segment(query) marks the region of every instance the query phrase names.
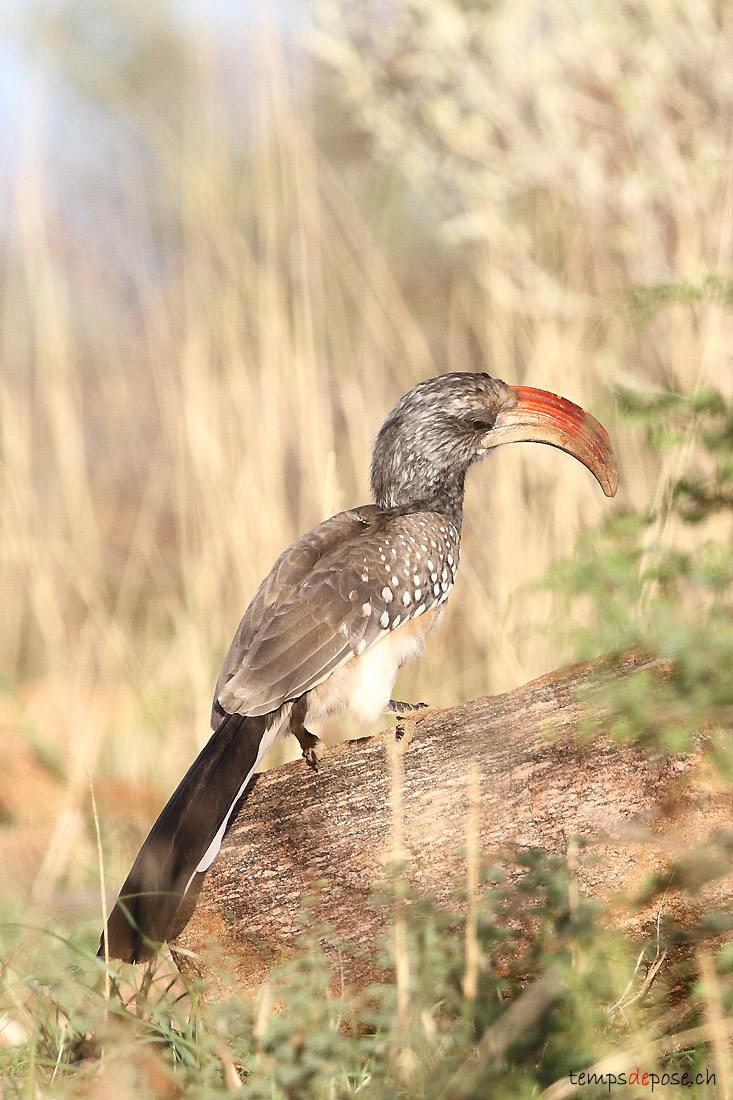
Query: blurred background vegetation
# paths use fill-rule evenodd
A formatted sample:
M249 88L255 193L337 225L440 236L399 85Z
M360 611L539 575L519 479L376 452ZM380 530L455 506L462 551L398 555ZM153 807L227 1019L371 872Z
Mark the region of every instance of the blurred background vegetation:
M622 472L613 525L600 532L610 506L585 470L550 448L503 448L470 477L461 574L442 632L399 684L402 695L442 704L510 688L574 658L637 643L674 657L694 654L652 721L635 689L618 701L620 729L684 747L698 722L729 722L732 437L733 7L718 0L652 0L613 4L559 0L327 0L317 5L176 5L173 0L59 0L12 6L2 29L2 219L0 435L0 745L0 894L7 919L48 920L65 934L98 924L98 867L88 776L97 796L108 881L116 885L160 806L207 735L211 690L222 656L254 589L284 546L327 514L367 499L369 447L387 410L417 380L445 370L475 369L562 393L599 415L612 434Z

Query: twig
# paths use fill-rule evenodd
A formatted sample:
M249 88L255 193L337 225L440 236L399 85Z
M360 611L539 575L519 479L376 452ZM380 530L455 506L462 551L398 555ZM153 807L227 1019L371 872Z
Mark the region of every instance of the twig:
M698 967L703 986L708 1024L711 1030L713 1053L715 1066L720 1078L720 1100L730 1100L733 1096L733 1067L731 1063L731 1054L724 1027L725 1021L719 984L713 961L709 951L699 951L698 956Z
M478 771L475 764L469 775L468 786L468 809L466 817L466 873L467 907L465 935L465 969L463 985L464 998L471 1003L475 1000L477 993L479 961L479 946L477 930L478 917L479 865L479 829L478 824L480 797L480 780Z
M528 1030L545 1013L564 991L565 983L554 974L547 974L531 986L523 995L513 1002L501 1018L486 1031L469 1059L463 1062L440 1095L438 1100L457 1100L470 1094L487 1064L500 1059L509 1046Z
M102 917L102 931L105 969L105 1000L108 1004L111 998L110 969L110 961L107 926L108 916L106 897L106 887L104 869L104 862L98 814L91 776L87 769L87 775L91 798L91 802L95 827L99 870ZM105 1008L105 1022L107 1018L107 1008Z

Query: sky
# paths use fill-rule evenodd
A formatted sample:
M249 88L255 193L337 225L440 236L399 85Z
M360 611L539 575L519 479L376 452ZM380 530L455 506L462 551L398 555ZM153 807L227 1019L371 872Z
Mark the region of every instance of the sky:
M51 15L70 6L63 0L0 0L0 205L0 219L6 220L8 199L16 176L20 152L39 94L52 100L49 109L57 108L62 97L57 95L58 76L46 62L36 36L28 28L29 11ZM247 27L255 15L258 0L159 0L182 25L202 26L226 43L235 34L238 48L246 48ZM308 5L295 0L273 0L272 9L280 28L294 29L303 21ZM88 0L91 12L97 4L101 18L94 32L104 42L105 33L113 40L112 22L105 24L104 16L107 0ZM67 151L73 156L82 155L83 149L69 146ZM131 8L137 6L144 12L142 0L131 0ZM108 10L112 13L117 4L109 3ZM59 119L54 118L54 128L59 129Z

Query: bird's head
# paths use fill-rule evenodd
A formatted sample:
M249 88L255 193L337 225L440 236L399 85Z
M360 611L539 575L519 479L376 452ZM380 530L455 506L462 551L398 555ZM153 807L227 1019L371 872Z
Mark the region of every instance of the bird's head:
M511 386L484 373L453 373L425 380L405 395L386 418L375 442L372 464L372 491L379 507L422 507L455 513L460 520L465 476L469 467L493 448L512 442L536 442L549 444L570 453L591 471L607 496L614 496L619 481L616 462L608 435L600 423L574 403L544 390Z

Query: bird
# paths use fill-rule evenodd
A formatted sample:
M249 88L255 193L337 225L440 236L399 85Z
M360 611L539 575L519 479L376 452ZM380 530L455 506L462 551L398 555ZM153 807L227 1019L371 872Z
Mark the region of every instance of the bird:
M307 727L324 716L348 709L360 722L373 722L386 712L404 715L411 707L390 699L398 669L421 653L427 636L439 624L459 566L465 480L469 468L495 448L515 442L538 442L565 450L589 469L607 496L615 495L619 477L611 441L602 425L579 406L546 390L510 385L483 372L450 372L422 381L400 399L384 421L374 443L371 467L372 503L347 509L318 524L282 553L257 590L238 627L217 679L211 714L212 734L156 820L124 883L100 939L99 955L132 963L153 959L169 932L191 883L214 862L232 813L275 739L294 734L308 763L315 767L317 738Z

